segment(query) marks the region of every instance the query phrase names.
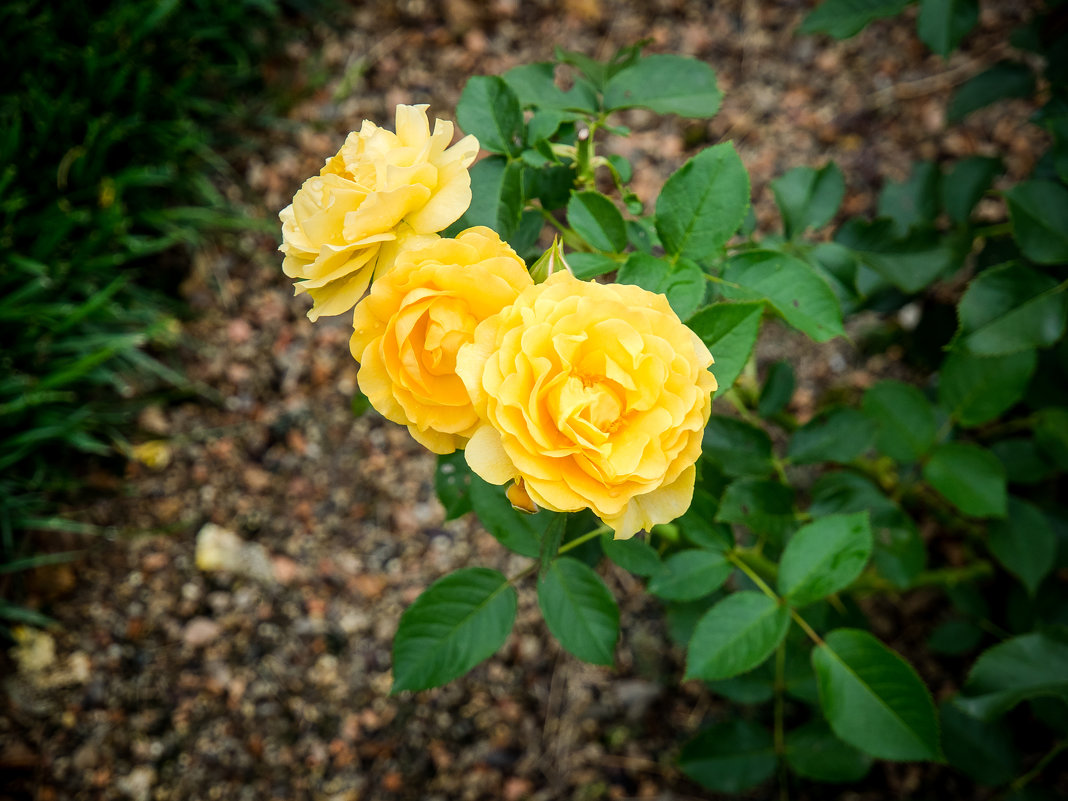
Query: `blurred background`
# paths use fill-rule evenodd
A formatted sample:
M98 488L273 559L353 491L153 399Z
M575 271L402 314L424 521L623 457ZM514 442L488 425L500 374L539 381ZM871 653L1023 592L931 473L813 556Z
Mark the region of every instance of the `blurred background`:
M620 116L633 135L609 145L633 161L637 195L649 203L668 174L702 146L733 139L750 173L759 229L779 224L768 181L795 166L838 162L847 180L843 217L872 211L883 182L906 179L912 162L1000 153L1011 181L1029 175L1045 134L1025 123L1034 106L1024 98L949 124L945 106L953 89L1007 53L1007 33L1031 13L1027 2L983 3L978 26L948 60L933 54L916 38L915 8L842 42L796 33L812 1L374 0L119 0L97 3L8 1L0 7L0 634L0 799L533 799L714 799L673 767L679 744L725 703L694 682L678 687L679 653L654 603L621 571L610 582L624 612L624 637L614 673L563 656L544 631L531 593L522 596L517 630L495 658L443 689L390 699L390 641L401 611L433 580L456 567L480 563L514 573L520 563L469 518L447 523L433 492L434 458L374 413L354 418L355 373L344 316L310 324L280 267L277 212L365 118L390 127L396 103L430 103L430 114L451 120L465 79L552 57L555 45L601 58L647 37L650 51L693 55L715 68L726 100L715 119L697 122L634 110ZM817 348L780 328L758 346L758 363L789 358L799 379L791 409L803 420L820 396L857 390L895 369L900 352L866 352L844 339ZM938 766L882 764L842 799L904 798L922 785L932 798L967 797ZM886 611L876 631L904 653L924 638L927 597L918 592ZM938 664L918 664L936 698L944 677ZM998 220L998 205L977 212Z

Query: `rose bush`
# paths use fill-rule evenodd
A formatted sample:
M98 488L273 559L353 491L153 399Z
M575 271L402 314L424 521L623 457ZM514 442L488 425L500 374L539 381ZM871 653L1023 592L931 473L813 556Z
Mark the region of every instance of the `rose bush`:
M479 324L472 343L461 348L456 366L482 422L472 434L465 453L471 468L485 480L498 485L517 480L536 504L561 513L591 508L621 539L684 514L691 501L703 429L710 415L711 395L718 384L708 368L714 361L704 343L679 320L664 296L634 286L580 281L567 272L557 272L544 283L525 290L512 305Z
M295 196L292 204L281 211L283 242L279 249L285 254L283 269L286 275L297 280L295 293L307 292L314 300L308 318L341 314L351 309L365 292L373 276L389 270L405 237L438 233L459 218L471 203L470 176L467 169L478 153L478 141L469 135L450 147L454 130L453 123L437 119L431 135L425 105L399 105L396 110L396 134L365 120L359 132L350 133L340 151L328 160L318 175L307 180Z
M457 351L472 340L477 325L513 302L525 288L534 285L521 258L490 229L476 226L461 233L454 239L419 238L400 251L392 270L374 283L368 296L355 307L350 350L361 366L357 377L361 389L376 409L390 420L407 426L415 439L435 453L446 454L462 447L479 422L462 380L455 373Z

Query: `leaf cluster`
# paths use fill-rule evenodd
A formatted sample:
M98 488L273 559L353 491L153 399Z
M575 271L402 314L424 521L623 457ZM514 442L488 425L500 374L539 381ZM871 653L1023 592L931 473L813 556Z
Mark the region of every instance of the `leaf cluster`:
M546 625L563 647L580 659L610 666L620 633L620 612L597 567L607 563L638 576L664 607L669 630L686 654L684 676L753 711L716 723L681 748L679 767L697 782L722 793L744 792L774 776L777 765L806 781L853 782L865 777L874 759L946 762L978 783L1017 791L1039 778L1014 748L1003 749L1005 716L1027 703L1055 758L1068 726L1064 625L1068 618L1063 482L1068 463L1068 345L1065 340L1068 188L1065 157L1068 105L1060 54L1037 20L1029 40L1047 56L1045 76L1013 79L1003 66L959 89L952 115L1047 85L1047 100L1035 121L1050 131L1052 146L1030 179L1005 189L1000 159L976 157L950 164L918 163L907 180L883 187L875 219L839 218L846 180L834 164L793 169L772 183L783 230L758 239L751 234L748 174L729 141L704 148L673 173L648 209L626 187L632 167L622 158L598 155L599 135L626 135L610 116L632 105L695 116L714 114L720 101L714 74L705 64L627 49L604 65L567 52L555 63L518 67L499 77L471 79L458 111L461 124L496 153L475 166L476 203L458 226L491 224L532 261L545 224L562 237L577 276L632 283L662 294L716 357L717 410L706 427L693 504L683 517L631 541L612 541L594 521L542 511L528 518L511 509L501 488L486 486L455 456L439 460L439 492L450 516L473 510L502 545L536 561L520 575L482 577L434 643L421 641L422 668L404 664L420 616L400 621L396 690L427 688L461 675L503 644L523 580L532 576ZM865 310L890 319L908 305L921 311L916 335L887 323L919 381L879 380L852 403L828 403L804 421L791 414L795 375L787 362L770 365L760 383L751 355L763 322L773 316L820 344L843 334L845 319ZM943 617L930 623L929 651L957 659L957 692L938 708L913 665L873 635L855 599L878 593L893 598L923 586L943 589ZM922 2L920 36L939 53L951 51L973 25L974 2ZM843 37L907 4L827 0L804 26ZM939 340L929 324L947 294L932 289L951 278L964 287L950 309L953 325ZM992 226L975 221L975 207L987 196L1004 200L1005 220ZM557 72L572 69L570 89L557 86ZM445 577L422 597L445 597ZM433 604L421 599L411 609L432 617ZM812 235L835 222L833 237Z
M211 233L251 226L221 195L213 182L227 167L219 153L237 139L238 130L272 107L263 82L262 62L285 42L284 4L254 0L232 3L129 0L88 5L76 2L35 3L18 0L0 6L0 43L5 55L4 77L0 81L0 342L0 565L22 556L22 529L51 529L64 524L49 513L49 495L64 485L67 465L80 454L111 455L138 403L152 391L189 391L189 384L166 356L178 340L180 308L172 297L188 266L189 251Z

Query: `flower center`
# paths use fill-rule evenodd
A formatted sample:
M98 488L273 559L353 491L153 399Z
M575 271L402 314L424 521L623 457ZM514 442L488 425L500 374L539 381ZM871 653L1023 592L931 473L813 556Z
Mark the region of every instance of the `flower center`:
M585 374L572 373L561 388L559 404L561 423L570 422L587 434L591 428L606 435L616 430L620 424L623 411L623 402L613 389L602 377Z

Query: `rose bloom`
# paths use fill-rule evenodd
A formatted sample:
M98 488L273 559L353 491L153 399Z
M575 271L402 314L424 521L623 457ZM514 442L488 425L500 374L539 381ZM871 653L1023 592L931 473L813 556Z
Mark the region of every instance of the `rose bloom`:
M457 351L472 340L477 325L513 302L524 289L534 285L521 258L489 228L477 227L466 230L454 239L422 239L401 250L393 269L373 283L370 293L355 307L350 350L359 363L358 384L376 410L392 421L406 425L415 439L433 452L443 454L462 448L479 421L463 383L455 372Z
M478 141L469 135L451 147L453 124L437 119L431 135L425 105L398 105L396 111L396 134L365 120L359 132L350 133L340 151L328 160L318 176L308 179L296 194L291 205L281 211L283 268L286 275L297 280L295 293L308 292L314 303L307 316L314 321L321 315L338 315L352 308L366 290L374 274L388 271L405 236L437 233L458 219L471 203L470 177L467 168L478 153Z
M475 473L491 483L502 484L515 480L537 505L560 512L590 508L622 539L682 515L691 502L703 430L710 416L711 394L718 386L708 367L714 361L705 345L672 311L665 297L634 286L580 281L566 272L557 272L544 283L525 290L511 306L477 326L473 343L462 348L456 366L484 423L472 434L464 454Z

